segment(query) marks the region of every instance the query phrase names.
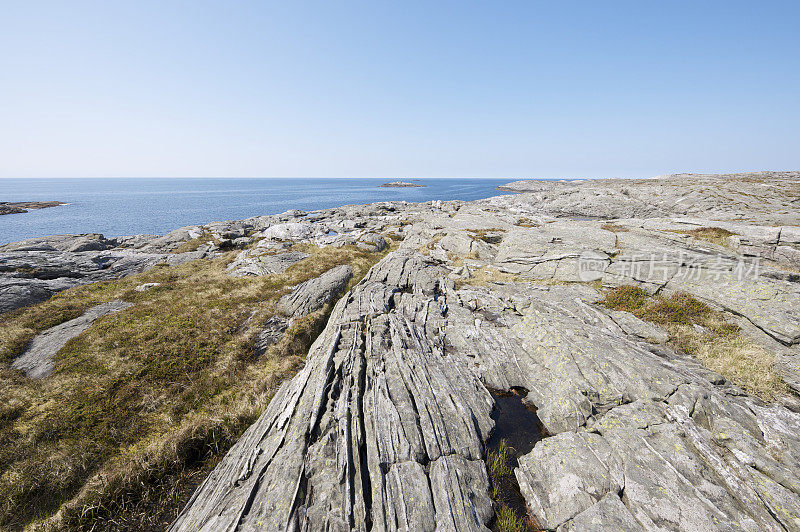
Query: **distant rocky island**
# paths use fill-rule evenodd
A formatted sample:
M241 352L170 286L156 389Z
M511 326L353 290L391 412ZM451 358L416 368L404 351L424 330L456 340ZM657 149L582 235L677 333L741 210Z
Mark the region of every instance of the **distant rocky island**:
M64 205L65 203L57 201L48 201L44 202L0 202L0 215L10 214L25 213L30 209L40 209Z
M0 464L0 529L57 530L432 530L487 531L800 530L800 172L764 172L732 175L670 175L651 180L517 181L501 188L517 192L474 201L383 202L261 216L180 228L165 235L57 235L0 245Z
M381 187L388 188L419 188L427 186L425 185L417 183L399 181L394 181L392 182L385 183L379 186Z

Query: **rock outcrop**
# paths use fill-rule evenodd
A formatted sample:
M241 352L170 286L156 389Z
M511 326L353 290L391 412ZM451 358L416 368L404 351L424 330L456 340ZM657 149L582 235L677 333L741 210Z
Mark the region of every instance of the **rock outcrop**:
M380 187L387 188L410 188L423 187L427 186L423 184L401 181L391 181L393 182L388 182L380 185Z
M174 254L141 252L115 248L98 250L85 247L101 245L102 239L80 234L71 242L67 235L50 239L36 239L36 243L29 242L23 246L12 244L0 248L0 313L46 300L55 293L79 285L113 279L144 271L159 263L174 265L207 256L203 251Z
M47 251L75 252L88 251L98 251L110 249L116 246L116 241L107 239L101 234L84 234L80 235L58 235L29 239L0 246L0 252Z
M289 251L287 252L275 254L263 252L265 251L257 248L255 249L242 251L233 262L228 265L228 272L234 277L257 276L283 272L291 266L310 256L306 253Z
M633 315L600 307L597 286L639 285L652 293L687 292L721 310L773 353L786 384L798 391L798 275L792 272L792 254L774 253L786 232L786 247L794 249L794 226L770 227L763 212L764 225L715 220L708 210L692 218L675 218L674 206L631 212L630 205L612 206L604 213L626 217L603 221L556 219L535 195L520 194L465 204L455 202L406 207L402 244L336 305L327 326L313 346L301 373L283 386L264 413L200 487L171 529L175 530L260 529L289 530L488 530L494 515L484 460L488 438L494 429L492 389L528 389L524 401L536 410L548 435L520 460L515 472L527 507L547 530L800 530L800 405L790 394L766 404L671 345L668 332ZM728 242L706 241L692 229L723 227L732 235ZM399 230L384 220L385 232Z
M181 229L163 237L129 237L109 242L94 235L0 250L0 306L47 298L55 288L149 267L192 238L202 240L194 258L223 249L242 248L230 271L267 275L302 259L292 249L297 243L381 250L389 236L398 246L336 303L325 328L311 348L302 371L283 384L265 411L198 488L171 530L486 530L493 526L495 508L485 461L490 436L497 436L492 390L525 390L524 404L535 410L546 433L513 469L526 507L546 530L800 530L800 230L798 173L762 173L733 176L672 176L652 180L512 183L505 188L521 193L472 202L386 203L283 214ZM669 329L599 304L605 290L632 284L655 296L686 292L741 328L742 337L773 355L782 387L769 402L751 395L727 377L680 350ZM272 317L256 340L256 356L278 341L293 319L332 304L348 284L353 270L341 265L296 287L279 302L284 315ZM97 259L110 266L91 269Z
M36 336L25 349L22 354L12 362L11 367L24 372L29 378L43 378L51 374L54 368L53 358L56 354L70 339L74 338L90 327L96 320L103 316L126 309L133 304L123 301L113 301L97 305L89 309L79 317L48 329Z
M294 288L291 293L281 298L279 306L287 314L293 316L303 316L322 308L327 304L332 302L336 296L340 295L353 275L353 268L349 265L340 265L329 270L320 276L304 282Z
M796 200L800 193L800 172L756 172L743 174L676 174L643 180L516 181L498 188L527 195L526 202L536 205L536 210L552 214L590 217L617 218L680 216L702 216L712 213L715 220L752 221L763 225L778 224L787 225L800 223Z
M65 205L65 203L56 201L46 201L44 202L0 202L0 215L9 214L26 213L30 209L34 210L39 209Z
M382 261L336 308L327 327L310 352L305 370L282 388L265 413L198 490L172 530L267 529L485 530L493 516L484 466L485 444L492 429L492 400L487 388L524 388L550 436L522 458L516 473L526 500L544 528L579 529L588 519L603 529L634 523L634 529L718 529L721 522L752 530L794 529L800 506L798 495L800 414L751 399L689 357L631 336L606 311L592 305L598 296L594 289L577 285L544 287L520 283L456 289L445 267L419 254L399 250Z

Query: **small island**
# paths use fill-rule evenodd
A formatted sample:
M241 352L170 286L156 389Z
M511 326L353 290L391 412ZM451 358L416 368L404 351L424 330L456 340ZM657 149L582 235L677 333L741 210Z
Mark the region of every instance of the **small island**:
M0 202L0 215L10 214L25 213L30 209L40 209L62 205L66 205L66 203L55 201L46 201L44 202Z
M415 183L400 181L394 181L392 182L385 183L379 186L381 187L390 188L400 188L421 187L425 187L426 185Z

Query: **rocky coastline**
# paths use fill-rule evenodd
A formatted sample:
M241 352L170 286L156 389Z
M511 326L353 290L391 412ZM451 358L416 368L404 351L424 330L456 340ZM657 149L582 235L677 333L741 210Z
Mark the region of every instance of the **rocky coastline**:
M43 383L64 363L63 348L112 315L122 318L168 287L171 270L224 260L225 283L293 275L321 253L347 251L372 265L357 276L346 258L276 293L272 317L259 322L245 311L234 329L253 330L247 340L259 354L288 339L292 326L313 315L322 320L295 375L286 374L259 414L168 520L170 530L500 530L506 516L530 530L800 530L800 171L722 175L677 174L642 180L517 181L500 188L519 193L474 201L386 202L268 216L182 228L163 236L144 235L107 239L101 235L61 235L0 246L0 321L79 288L161 270L158 281L117 293L82 319L72 315L39 332L9 363ZM530 449L498 467L499 448L498 393L514 393L541 424ZM91 500L85 487L55 507L45 526L65 526L67 515ZM501 482L511 482L522 500L512 509L496 495Z
M418 183L407 182L403 181L395 181L391 182L387 182L379 186L385 188L421 188L426 186L426 185Z
M25 213L30 209L34 210L64 205L67 203L56 201L47 201L45 202L0 202L0 215L10 214Z

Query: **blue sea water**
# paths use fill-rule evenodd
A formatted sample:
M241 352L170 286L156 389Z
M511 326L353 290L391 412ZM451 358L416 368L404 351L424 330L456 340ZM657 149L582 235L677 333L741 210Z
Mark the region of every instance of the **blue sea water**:
M258 215L275 214L291 209L310 210L391 200L418 202L434 200L470 200L504 194L494 188L513 179L418 179L425 188L379 188L386 179L280 178L85 178L75 179L59 178L55 179L0 179L0 201L62 201L70 205L0 216L0 243L13 242L29 238L57 234L101 233L109 237L136 234L163 234L182 226L227 220L236 220Z

